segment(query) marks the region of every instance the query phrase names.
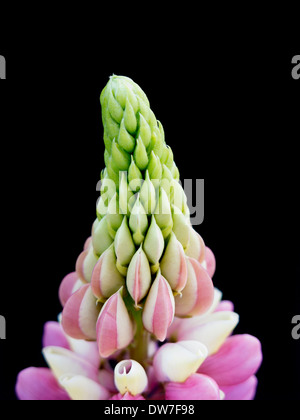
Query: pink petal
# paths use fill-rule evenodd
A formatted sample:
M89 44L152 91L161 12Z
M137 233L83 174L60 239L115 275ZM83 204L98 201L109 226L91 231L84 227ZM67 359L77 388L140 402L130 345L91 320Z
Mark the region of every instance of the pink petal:
M145 400L145 398L141 395L132 396L131 394L127 392L127 393L123 395L119 393L110 398L110 400Z
M46 368L39 368L31 367L22 371L18 374L16 386L16 393L19 400L70 400L68 394L58 384L55 378L50 369Z
M216 262L215 257L211 249L206 246L205 249L205 259L208 273L211 278L212 278L215 272L216 268Z
M62 347L70 350L70 346L67 339L62 327L58 322L50 321L44 325L44 331L42 343L43 347L52 346Z
M262 361L261 343L258 339L250 335L245 334L243 335L230 336L220 348L217 353L212 355L206 359L199 369L200 372L210 376L217 381L220 386L229 385L234 385L243 382L256 373Z
M166 400L220 400L220 390L217 384L213 379L208 376L201 374L192 374L186 381L182 383L174 382L170 382L166 385L165 389L166 393Z
M60 285L59 290L59 299L62 306L64 306L67 301L74 291L74 287L76 284L78 280L78 276L76 272L72 272L65 276Z
M234 305L231 301L225 300L224 300L219 303L214 312L230 311L233 312L234 310Z
M221 390L225 393L225 400L253 400L255 396L257 385L258 382L256 376L252 376L245 381L241 383L236 385L226 386L221 386Z

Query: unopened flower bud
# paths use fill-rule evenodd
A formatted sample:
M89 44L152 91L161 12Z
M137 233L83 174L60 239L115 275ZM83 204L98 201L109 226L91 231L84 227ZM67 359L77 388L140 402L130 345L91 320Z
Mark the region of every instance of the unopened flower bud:
M162 274L166 279L169 283L173 291L177 292L181 292L184 288L186 284L187 280L187 268L186 257L183 248L181 244L178 240L173 232L171 234L162 259L160 263L160 266Z
M130 228L133 233L133 237L134 243L139 246L144 239L144 235L147 229L148 225L148 221L146 213L144 208L141 202L140 201L139 194L138 194L129 219L129 224Z
M201 263L205 260L205 245L203 240L201 236L194 230L192 226L190 226L190 230L189 241L188 245L185 251L187 256L191 257L195 259Z
M140 394L146 389L148 382L147 376L145 371L143 367L139 363L134 360L123 360L116 365L114 372L114 376L115 384L119 392L123 395L129 392L133 396Z
M136 147L134 151L134 157L136 164L140 170L144 170L147 168L148 164L148 158L146 149L144 144L141 138L139 137L138 136L136 143Z
M150 179L148 171L146 171L145 180L141 188L140 193L140 199L147 214L152 214L154 211L156 207L156 192L153 184Z
M200 315L206 312L212 305L214 297L214 289L212 281L207 272L197 260L187 257L187 263L188 275L186 285L182 292L182 296L175 296L176 310L176 316L191 316Z
M99 257L95 254L93 246L90 247L90 248L83 251L78 257L76 263L76 272L78 276L79 279L86 283L91 281L92 272L97 262Z
M143 245L144 250L150 263L156 268L162 255L164 250L164 238L160 228L157 224L154 216L152 216L151 223L146 235Z
M113 243L101 256L98 261L94 268L92 275L91 284L94 295L101 301L103 302L113 294L118 291L121 287L125 285L125 280L118 270L116 264L116 258Z
M106 216L105 217L101 219L96 227L93 232L92 237L92 242L95 253L99 256L113 243L113 239L109 233Z
M99 307L98 307L90 285L83 285L82 287L70 296L64 307L62 315L62 325L66 334L76 339L89 339L96 340L96 324L99 313Z
M135 303L135 306L138 307L138 303L146 296L150 287L151 281L151 273L149 263L146 255L141 246L133 257L129 265L127 274L126 283L128 291Z
M103 306L98 319L96 327L97 333L97 340L99 351L101 357L108 357L118 350L127 347L133 339L133 325L122 297L122 288L110 297Z
M175 305L173 293L167 280L158 272L155 280L152 285L148 294L144 305L142 318L145 329L155 335L159 341L164 341L167 334L167 330L171 324L174 318Z
M173 221L173 231L185 250L188 247L190 239L190 223L183 214L180 209L173 205L172 207Z
M173 222L170 204L168 197L164 189L160 188L159 198L158 201L157 206L155 210L155 218L158 225L162 231L164 238L165 238L169 235L171 231L173 226Z
M124 216L122 223L116 234L114 242L114 247L117 258L117 265L118 269L121 267L126 268L129 264L136 250L130 231L128 227L127 218L128 217ZM120 272L124 273L124 269Z

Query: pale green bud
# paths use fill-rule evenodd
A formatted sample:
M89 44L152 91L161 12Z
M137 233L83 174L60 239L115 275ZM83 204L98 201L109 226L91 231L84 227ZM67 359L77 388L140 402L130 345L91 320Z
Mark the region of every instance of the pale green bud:
M123 149L129 153L132 153L135 147L135 138L129 134L125 127L124 118L123 118L121 122L120 127L119 134L117 139L118 143Z
M109 233L108 227L107 225L106 216L100 220L96 227L93 231L92 238L92 242L95 253L99 256L112 244L113 240Z
M175 234L177 238L182 245L185 250L188 247L190 238L190 223L185 216L180 210L180 209L173 205L172 207L173 221L173 231Z
M140 201L139 195L138 193L136 201L132 209L131 214L129 220L129 224L130 228L133 233L133 237L134 243L139 246L144 239L144 235L148 227L148 221L146 213L144 208L141 202Z
M141 138L139 137L137 138L136 147L134 151L134 157L136 164L140 170L145 170L147 167L149 160L148 162L148 157L146 149L144 144Z
M136 131L137 127L137 121L135 113L133 108L127 97L126 102L126 104L124 114L124 124L126 129L129 133L133 135Z
M142 182L143 177L141 172L135 163L133 156L131 156L131 163L128 172L128 180L130 188L135 192L140 190L139 189L141 188Z
M164 238L160 228L157 224L154 216L152 216L151 223L146 235L143 245L143 248L146 254L149 261L154 267L158 269L158 264L164 250Z
M114 139L112 143L111 159L111 163L114 164L117 169L121 171L126 171L129 167L131 159L129 154L123 149L121 147Z
M164 238L165 238L169 235L171 231L173 226L173 222L171 209L169 200L167 195L164 189L160 188L158 201L157 206L155 210L155 218L158 225L162 231Z
M119 125L123 117L123 110L121 106L118 101L114 98L113 94L110 91L108 102L108 109L111 116Z
M121 266L126 267L130 263L131 259L135 253L136 249L127 223L127 217L124 215L122 223L116 234L114 242L115 251L117 258L117 263Z
M147 169L146 173L146 177L145 181L144 181L140 191L140 199L147 214L152 214L154 211L156 207L156 192L152 182L151 182L148 171Z
M149 145L151 140L151 130L149 125L145 119L142 114L139 114L139 126L138 135L142 140L146 149Z
M161 165L159 157L152 151L150 155L149 163L148 168L149 175L152 182L156 189L160 184L160 181L162 177L162 165Z
M108 206L108 208L106 216L108 231L112 238L114 238L116 234L116 232L119 228L121 225L123 219L123 215L121 213L120 215L119 206L118 194L116 193L111 200Z

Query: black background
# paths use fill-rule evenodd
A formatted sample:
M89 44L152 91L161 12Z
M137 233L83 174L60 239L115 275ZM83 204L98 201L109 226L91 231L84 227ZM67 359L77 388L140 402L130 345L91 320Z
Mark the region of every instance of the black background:
M261 340L264 358L258 377L257 400L300 400L300 342L292 339L292 316L300 314L298 197L299 193L299 99L300 81L291 79L292 57L300 52L300 46L294 43L295 37L286 31L277 31L250 29L246 34L228 30L200 32L197 27L192 31L171 32L154 27L158 40L151 35L145 39L143 24L132 33L125 28L116 34L103 28L103 18L98 33L92 33L73 22L60 22L59 28L52 22L51 31L42 32L42 23L12 37L13 30L7 29L6 38L1 37L0 52L7 59L7 80L0 85L1 123L1 198L2 267L0 299L0 314L5 316L7 323L7 339L0 341L0 400L13 400L17 372L28 366L45 366L40 350L43 325L47 320L55 320L61 310L57 293L62 278L72 271L95 218L96 186L101 170L104 166L101 115L99 96L112 73L130 76L146 92L155 115L163 123L167 143L171 146L182 178L205 178L205 215L203 224L195 228L216 255L217 269L214 279L215 286L223 291L223 297L233 301L241 320L235 332L253 334Z

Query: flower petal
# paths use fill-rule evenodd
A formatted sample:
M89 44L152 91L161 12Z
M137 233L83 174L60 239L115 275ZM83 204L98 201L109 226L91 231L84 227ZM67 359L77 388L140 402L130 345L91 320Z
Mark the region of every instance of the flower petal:
M60 385L67 391L72 400L108 400L111 394L105 387L94 381L84 376L80 375L71 375L67 374L60 377L59 380Z
M59 347L51 346L43 349L42 353L48 365L51 369L57 380L63 375L67 374L72 375L82 375L87 377L97 382L98 382L98 369L86 360L69 350Z
M216 262L215 257L213 253L210 248L206 247L205 248L205 256L206 268L210 277L212 278L215 272L216 268Z
M18 374L16 386L16 394L19 399L20 400L69 400L70 399L66 391L61 388L58 383L50 369L46 368L39 368L31 367L22 371Z
M230 336L220 348L217 353L207 358L200 368L200 372L210 376L218 382L219 386L228 385L234 385L246 381L248 378L256 373L262 361L261 345L259 339L247 334Z
M50 321L44 325L44 330L42 343L43 347L52 346L62 347L70 350L70 346L66 336L61 325L58 322Z
M215 312L201 319L193 318L185 320L180 329L178 336L178 340L195 340L199 341L207 347L209 356L210 355L217 352L226 339L232 332L238 323L239 321L239 316L235 312ZM183 324L185 328L182 328Z
M199 374L192 374L184 383L172 382L167 383L165 388L166 396L166 400L220 400L220 390L216 382L211 378L205 375Z
M143 396L139 395L133 396L129 393L127 391L127 393L123 395L120 393L113 396L110 400L145 400L145 398Z
M191 374L196 373L198 368L207 356L207 349L203 344L197 341L182 341L175 343L168 343L163 345L155 354L153 361L153 366L156 378L160 382L184 382Z
M256 376L252 376L245 381L239 384L226 386L221 386L222 391L225 393L225 400L253 400L255 396L257 385L258 382Z

